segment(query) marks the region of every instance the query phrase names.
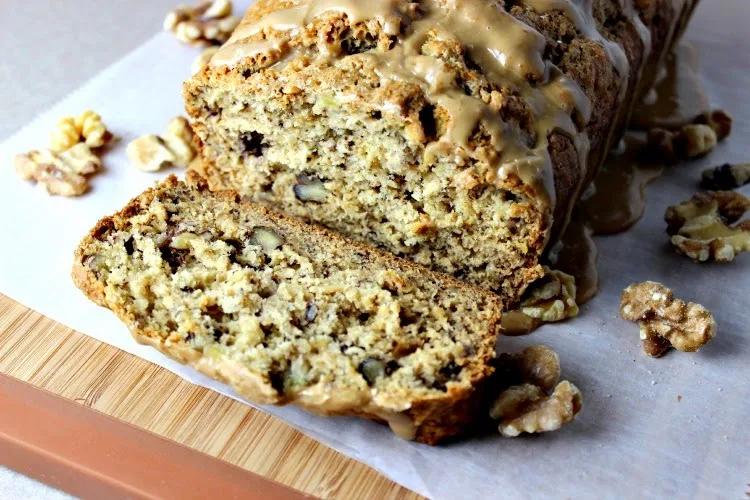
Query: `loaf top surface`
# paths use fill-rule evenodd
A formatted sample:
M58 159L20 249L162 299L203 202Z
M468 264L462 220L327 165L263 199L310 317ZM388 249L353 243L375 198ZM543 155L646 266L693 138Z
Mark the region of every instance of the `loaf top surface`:
M582 181L590 146L589 122L601 121L602 113L614 113L616 106L602 97L605 93L623 97L630 71L628 55L607 26L627 21L646 47L650 37L633 2L556 0L529 0L522 2L483 0L327 0L277 1L261 0L253 5L227 44L221 48L197 79L206 82L235 72L262 86L265 79L287 78L292 87L306 84L292 75L310 66L342 68L342 78L351 79L352 68L361 76L347 83L356 99L365 101L377 108L406 115L415 90L442 112L440 137L425 149L425 161L435 154L455 154L458 161L467 155L491 165L487 180L503 183L508 177L519 178L553 209L555 201L554 171L548 150L548 138L554 131L572 142Z

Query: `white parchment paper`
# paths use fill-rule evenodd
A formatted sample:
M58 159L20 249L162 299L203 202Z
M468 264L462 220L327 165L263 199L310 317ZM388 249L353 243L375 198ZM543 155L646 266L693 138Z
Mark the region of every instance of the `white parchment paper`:
M580 316L563 324L547 326L527 337L500 339L509 351L534 343L547 343L560 354L565 376L584 391L584 410L575 423L556 433L513 439L486 437L438 448L398 440L386 427L359 419L315 417L295 408L262 408L320 441L371 466L405 486L432 498L743 498L750 489L750 436L746 430L750 409L748 379L750 375L750 256L743 255L730 265L696 264L670 250L662 219L665 208L693 195L702 169L725 162L750 161L750 34L750 3L746 0L703 0L686 37L698 46L703 74L715 105L729 109L734 117L734 134L706 159L671 169L647 189L649 204L644 218L626 234L599 238L602 292L583 308ZM0 145L0 292L70 327L160 365L193 382L235 397L230 389L173 362L152 349L136 344L113 314L90 303L73 285L69 277L73 250L79 240L100 217L114 211L166 173L146 174L131 168L125 154L126 142L145 133L163 133L170 118L182 113L181 86L198 51L179 45L169 34L159 34ZM104 156L105 171L93 177L91 193L79 199L49 197L14 174L10 159L16 153L47 146L49 134L59 117L91 108L97 111L123 141ZM641 352L637 326L616 317L620 291L630 283L648 279L665 282L681 298L702 303L714 313L719 324L719 336L696 355L673 352L661 359L650 359ZM237 2L242 9L250 2Z

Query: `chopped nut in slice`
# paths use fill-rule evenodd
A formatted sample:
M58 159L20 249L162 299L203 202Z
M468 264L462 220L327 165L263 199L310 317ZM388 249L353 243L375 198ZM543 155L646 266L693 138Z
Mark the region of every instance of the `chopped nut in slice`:
M656 282L647 281L642 283L633 284L624 290L621 297L620 314L621 318L639 323L641 338L644 342L644 352L653 357L658 357L670 346L685 352L692 352L697 350L708 342L716 335L717 327L715 320L709 311L699 304L685 302L675 298L672 291L661 284Z
M270 252L281 246L284 242L283 238L274 231L270 229L261 227L254 228L250 244L255 244L261 246L265 252Z
M579 309L575 300L576 294L575 278L563 272L545 267L546 274L531 284L524 294L519 305L519 309L505 313L502 320L503 333L507 335L516 335L528 333L545 322L556 322L578 315Z
M523 433L537 433L558 430L564 425L572 421L582 408L582 395L576 386L567 381L559 382L550 396L546 396L541 390L536 391L525 388L520 390L515 387L510 388L503 393L493 407L494 417L500 420L499 429L500 433L507 437L515 437Z
M79 143L61 153L56 153L49 150L32 151L26 154L18 155L14 158L14 167L17 173L25 180L36 180L49 194L67 196L78 196L84 193L89 186L85 176L93 173L100 169L101 163L99 159L89 148L85 143Z
M679 252L701 262L712 259L718 262L731 262L739 252L750 250L750 223L744 221L734 226L730 226L750 209L750 199L739 193L732 191L708 191L695 194L690 200L677 205L668 207L665 214L665 220L668 224L667 233L671 235L671 244Z
M304 202L311 202L320 203L326 200L328 193L322 181L316 178L305 175L299 175L297 178L297 182L293 188L296 198Z
M176 157L168 147L163 139L155 135L146 135L132 141L127 145L126 152L132 163L135 167L143 171L152 172L157 171L164 167L172 166L176 162Z
M69 149L80 142L85 142L91 149L101 147L111 142L114 138L113 134L109 132L98 114L90 110L87 110L77 117L63 117L58 123L56 128L51 135L51 142L50 149L55 152L61 152Z
M230 0L203 1L195 7L180 6L168 13L163 24L165 30L174 33L176 38L181 42L193 45L220 45L227 41L235 27L239 24L240 19L232 15L233 4Z
M716 145L718 140L716 132L710 126L702 124L691 124L683 126L678 132L659 128L655 128L648 131L648 146L661 157L662 161L669 163L701 157L709 153Z
M694 121L694 123L707 125L713 129L716 134L719 141L723 140L731 134L733 119L725 110L719 109L698 116Z
M731 190L742 186L750 182L750 163L745 163L741 164L726 164L710 169L704 171L702 175L702 180L701 187L710 190Z

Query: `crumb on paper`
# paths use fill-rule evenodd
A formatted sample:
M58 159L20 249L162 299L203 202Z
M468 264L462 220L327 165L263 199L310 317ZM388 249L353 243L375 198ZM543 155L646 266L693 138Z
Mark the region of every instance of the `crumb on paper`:
M179 6L167 14L163 24L165 30L173 33L178 40L184 43L197 46L221 45L227 41L238 24L240 19L232 15L233 6L230 0L203 1L194 7Z
M531 332L543 323L561 321L578 315L579 308L575 300L576 294L576 286L574 277L563 272L545 267L545 275L531 284L522 297L518 309L506 312L500 322L505 335L519 335Z
M677 402L681 402L682 398L682 396L678 394L676 400L677 398Z
M738 188L750 182L750 163L731 164L728 163L703 171L702 176L701 188L709 190L730 190Z
M77 144L59 153L49 150L32 151L28 153L16 155L13 162L14 168L19 176L25 180L34 180L45 189L48 194L70 197L79 196L85 193L88 188L88 175L93 174L101 168L101 161L84 142Z
M164 135L160 136L150 134L142 136L130 142L127 147L126 152L133 165L141 171L154 172L166 167L177 166L187 169L198 154L193 142L193 131L187 119L180 116L171 120Z
M741 252L750 250L750 222L744 221L732 226L737 221L750 209L750 199L737 192L731 191L708 191L698 193L689 200L667 208L664 218L668 225L667 232L671 237L670 242L678 252L700 262L711 260L718 262L730 262Z
M620 316L627 320L637 322L640 328L640 336L644 343L644 352L653 357L658 357L670 347L686 352L695 352L716 336L717 324L710 312L699 304L685 302L675 298L672 291L661 284L656 282L647 281L642 283L633 284L624 290L621 297Z
M64 117L60 119L51 135L50 142L50 148L53 152L60 153L71 148L81 142L85 143L91 149L99 148L113 141L114 137L103 122L100 115L90 110L86 110L77 117Z
M531 346L516 354L501 354L498 360L504 381L511 385L502 390L490 408L490 418L500 421L498 429L505 437L514 437L524 432L533 433L552 431L573 420L582 407L582 395L574 385L567 381L559 382L561 373L558 355L547 346Z

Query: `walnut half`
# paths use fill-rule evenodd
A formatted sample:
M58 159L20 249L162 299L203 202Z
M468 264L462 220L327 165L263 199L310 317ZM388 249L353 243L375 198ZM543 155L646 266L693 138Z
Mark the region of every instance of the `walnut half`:
M582 395L574 385L567 381L559 382L561 372L558 355L547 346L530 346L517 354L503 354L498 358L499 370L504 380L512 384L501 392L490 408L490 418L500 420L498 429L505 437L515 437L522 433L536 433L556 430L573 420L582 408Z
M25 154L20 154L15 157L13 163L17 174L26 180L35 180L39 185L44 187L49 194L66 196L70 197L82 195L88 187L87 175L94 173L101 168L100 160L85 143L78 143L70 148L60 153L47 150L32 151Z
M505 312L501 323L504 335L519 335L531 332L543 323L560 321L578 315L579 309L575 300L576 294L575 278L563 272L545 267L545 275L531 284L521 299L518 310Z
M671 237L671 243L678 252L702 262L712 259L718 262L731 262L739 252L750 250L750 223L744 221L734 226L730 225L743 216L750 208L750 200L741 194L733 191L708 191L695 194L690 200L668 208L665 213L665 220L668 224L667 232Z
M622 292L619 315L624 319L638 323L645 352L650 356L657 357L664 353L670 346L685 352L696 351L716 336L717 324L709 311L700 304L688 303L674 297L673 292L661 283L647 281L642 283L632 284Z

